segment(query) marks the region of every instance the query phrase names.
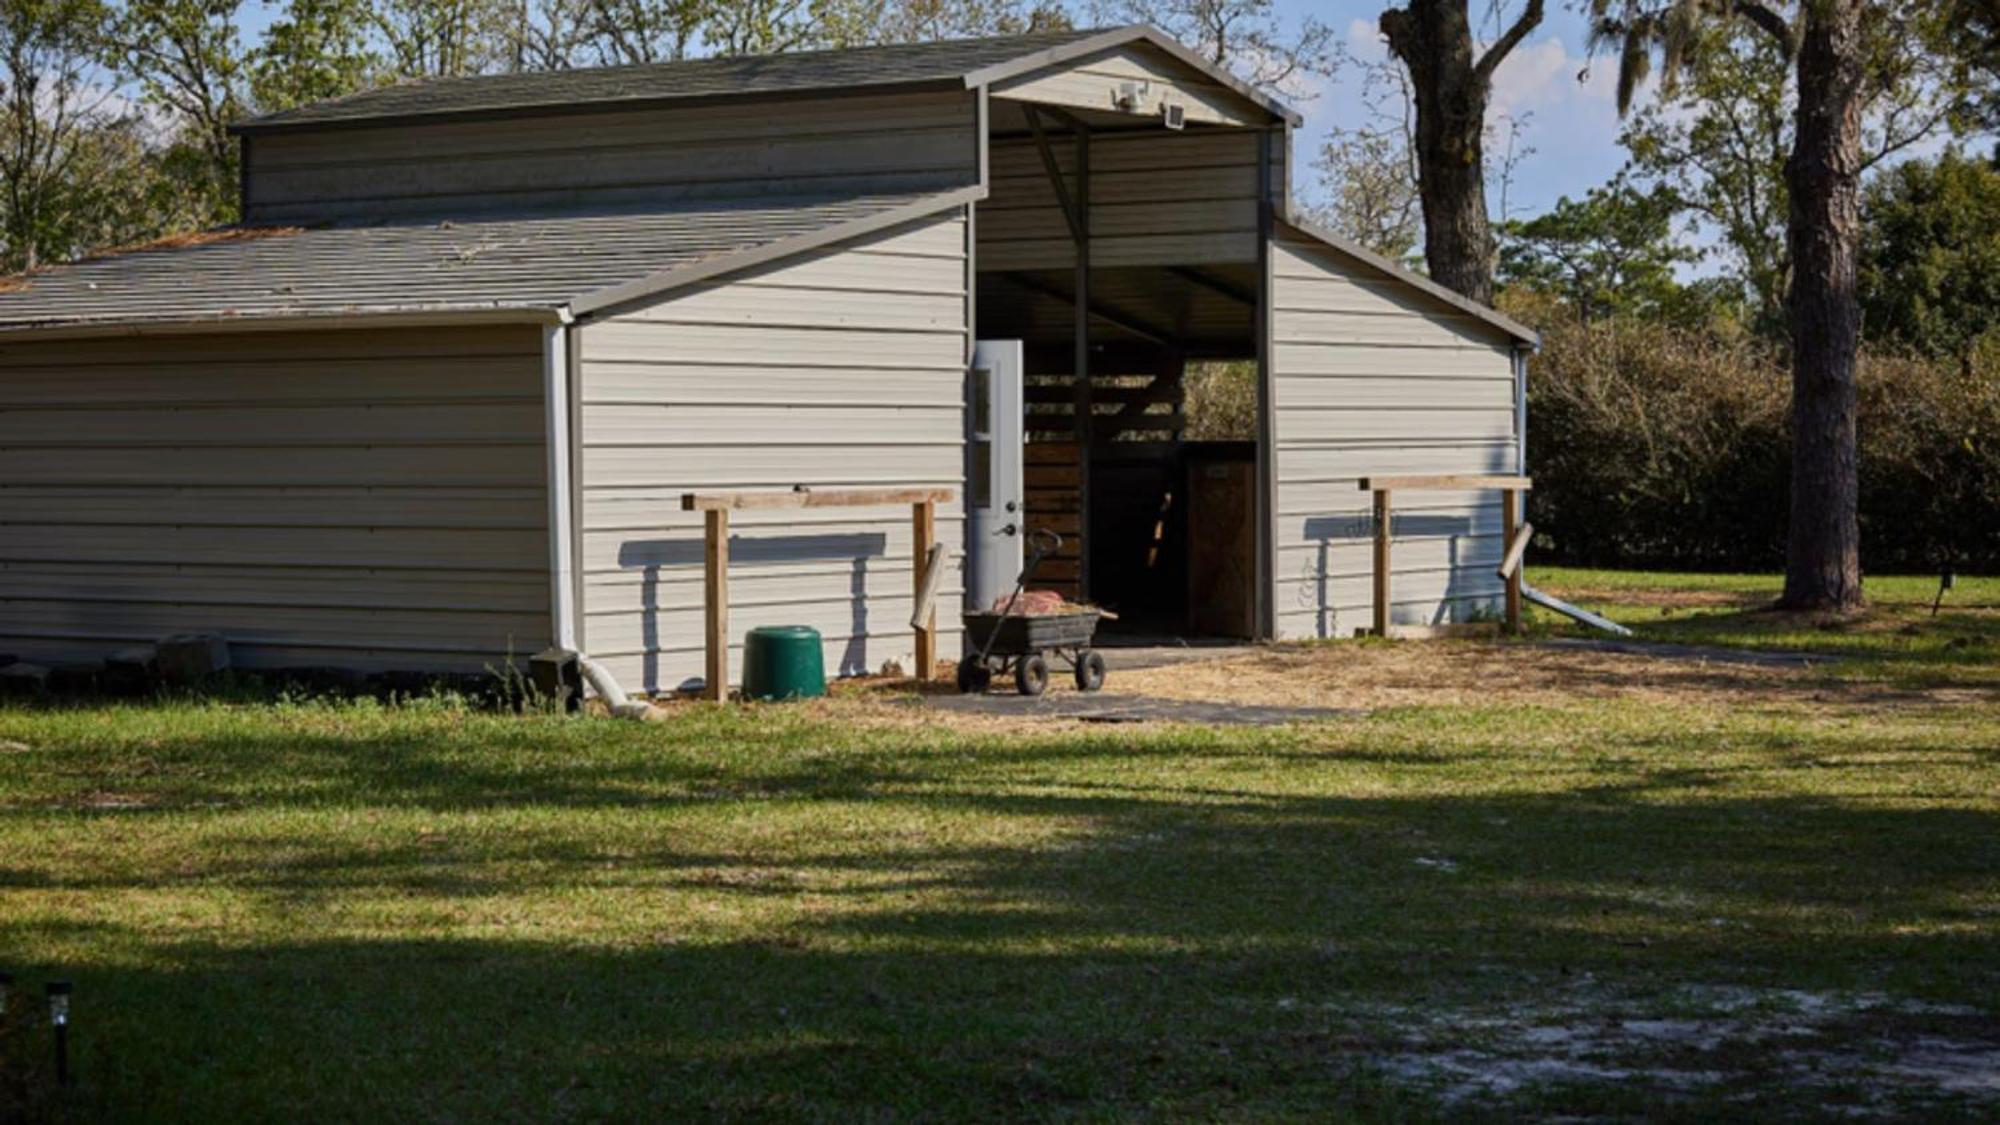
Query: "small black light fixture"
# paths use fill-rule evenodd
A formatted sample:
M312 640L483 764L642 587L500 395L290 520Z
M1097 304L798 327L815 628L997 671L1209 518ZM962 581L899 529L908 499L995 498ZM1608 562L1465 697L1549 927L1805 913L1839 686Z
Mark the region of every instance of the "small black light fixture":
M58 1085L67 1085L69 1081L67 1031L69 1023L72 986L69 981L53 981L46 986L54 1037L56 1078Z

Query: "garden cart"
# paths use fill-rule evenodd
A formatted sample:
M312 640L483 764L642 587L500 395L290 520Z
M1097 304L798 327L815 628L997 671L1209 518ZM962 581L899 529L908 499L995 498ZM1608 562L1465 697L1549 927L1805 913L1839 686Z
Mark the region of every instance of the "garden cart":
M1022 614L1013 613L1039 562L1062 546L1062 537L1044 529L1030 533L1031 553L1008 600L998 612L970 612L963 615L967 635L986 637L977 655L964 657L958 665L957 684L962 693L984 693L997 675L1011 672L1021 695L1038 696L1044 692L1050 679L1050 657L1069 665L1079 690L1089 692L1101 689L1106 675L1105 660L1092 646L1101 611L1083 606L1052 613Z

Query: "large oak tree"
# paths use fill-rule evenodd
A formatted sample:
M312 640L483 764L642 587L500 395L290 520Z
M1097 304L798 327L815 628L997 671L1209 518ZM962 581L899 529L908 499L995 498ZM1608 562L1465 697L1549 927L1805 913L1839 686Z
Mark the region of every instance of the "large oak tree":
M1544 0L1527 0L1513 22L1483 51L1477 51L1470 0L1409 0L1406 7L1384 11L1378 23L1391 51L1408 70L1415 104L1414 140L1423 217L1426 264L1433 279L1469 297L1490 304L1493 294L1495 244L1486 203L1486 171L1483 144L1494 70L1544 18Z

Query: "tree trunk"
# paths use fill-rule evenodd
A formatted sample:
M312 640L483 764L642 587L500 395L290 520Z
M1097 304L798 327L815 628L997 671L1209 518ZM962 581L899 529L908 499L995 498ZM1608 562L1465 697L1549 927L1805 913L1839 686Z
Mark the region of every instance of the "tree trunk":
M1379 23L1392 51L1409 70L1415 105L1415 140L1428 269L1434 280L1474 300L1491 304L1495 250L1486 207L1483 153L1484 118L1489 94L1487 78L1474 62L1472 30L1465 0L1410 0L1408 8L1384 11Z
M1789 242L1794 269L1791 296L1793 400L1793 450L1786 582L1780 605L1787 609L1848 611L1864 604L1859 559L1856 365L1859 331L1856 279L1860 228L1858 198L1861 163L1862 0L1825 0L1802 5L1795 145L1785 170L1790 195Z

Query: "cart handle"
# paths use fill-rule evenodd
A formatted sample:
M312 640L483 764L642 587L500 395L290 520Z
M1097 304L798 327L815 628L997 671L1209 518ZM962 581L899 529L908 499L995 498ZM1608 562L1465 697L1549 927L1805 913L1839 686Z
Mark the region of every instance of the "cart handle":
M983 665L990 655L1004 621L1013 611L1032 576L1044 557L1060 549L1064 541L1060 535L1045 527L1029 530L1027 541L1033 550L1017 579L1017 584L1003 607L979 652L979 660Z

